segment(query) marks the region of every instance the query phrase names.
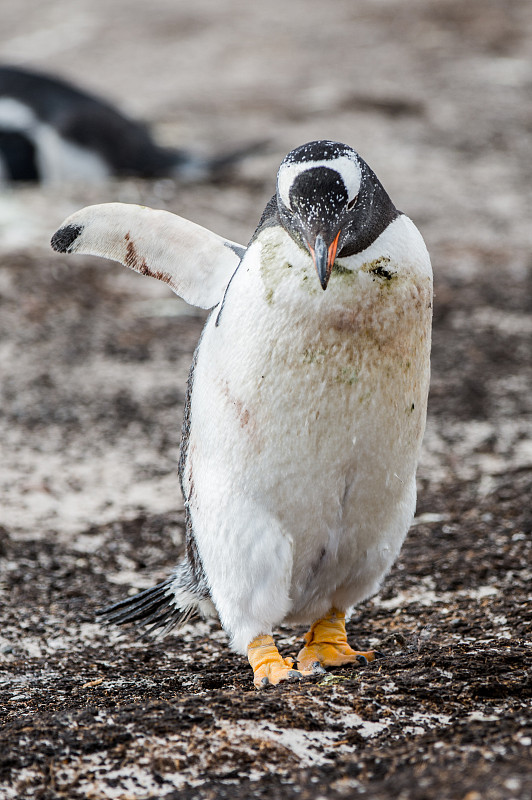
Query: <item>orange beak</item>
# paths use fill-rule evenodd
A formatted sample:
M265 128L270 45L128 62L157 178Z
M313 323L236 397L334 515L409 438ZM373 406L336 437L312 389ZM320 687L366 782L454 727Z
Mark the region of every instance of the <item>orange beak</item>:
M318 234L315 241L314 247L307 243L315 265L321 286L325 290L328 284L336 256L339 238L341 232L340 229L331 244L328 247L322 234Z

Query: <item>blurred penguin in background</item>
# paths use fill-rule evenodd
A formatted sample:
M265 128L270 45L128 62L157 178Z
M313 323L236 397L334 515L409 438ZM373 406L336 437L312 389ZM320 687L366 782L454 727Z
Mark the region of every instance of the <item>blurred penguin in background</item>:
M61 183L71 181L97 182L110 176L150 178L173 178L183 181L200 181L219 178L228 167L260 147L256 144L206 159L181 150L159 146L145 125L129 118L104 100L91 95L59 78L11 66L0 66L0 183L23 182Z

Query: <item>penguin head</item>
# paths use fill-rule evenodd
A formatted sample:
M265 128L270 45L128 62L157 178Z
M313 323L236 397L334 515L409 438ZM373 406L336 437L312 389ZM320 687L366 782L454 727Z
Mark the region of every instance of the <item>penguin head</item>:
M321 140L305 144L290 152L281 163L277 178L277 203L281 224L298 244L311 254L322 288L327 288L336 257L347 257L367 248L399 213L395 208L376 176L359 155L349 146L336 142Z

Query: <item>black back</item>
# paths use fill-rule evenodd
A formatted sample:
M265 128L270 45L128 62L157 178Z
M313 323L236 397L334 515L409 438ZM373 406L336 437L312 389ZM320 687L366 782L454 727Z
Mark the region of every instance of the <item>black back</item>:
M171 167L179 163L182 158L178 151L160 147L153 140L146 126L129 118L103 100L81 90L59 78L13 67L0 67L0 97L10 97L28 106L39 119L53 126L61 136L81 146L92 150L100 155L107 162L114 173L144 177L158 177L167 174Z

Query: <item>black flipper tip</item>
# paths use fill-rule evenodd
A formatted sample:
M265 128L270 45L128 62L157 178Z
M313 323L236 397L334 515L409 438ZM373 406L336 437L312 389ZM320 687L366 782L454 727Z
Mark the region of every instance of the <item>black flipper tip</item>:
M61 228L52 236L51 245L54 250L61 253L65 253L69 252L72 245L84 229L82 225L68 225Z

